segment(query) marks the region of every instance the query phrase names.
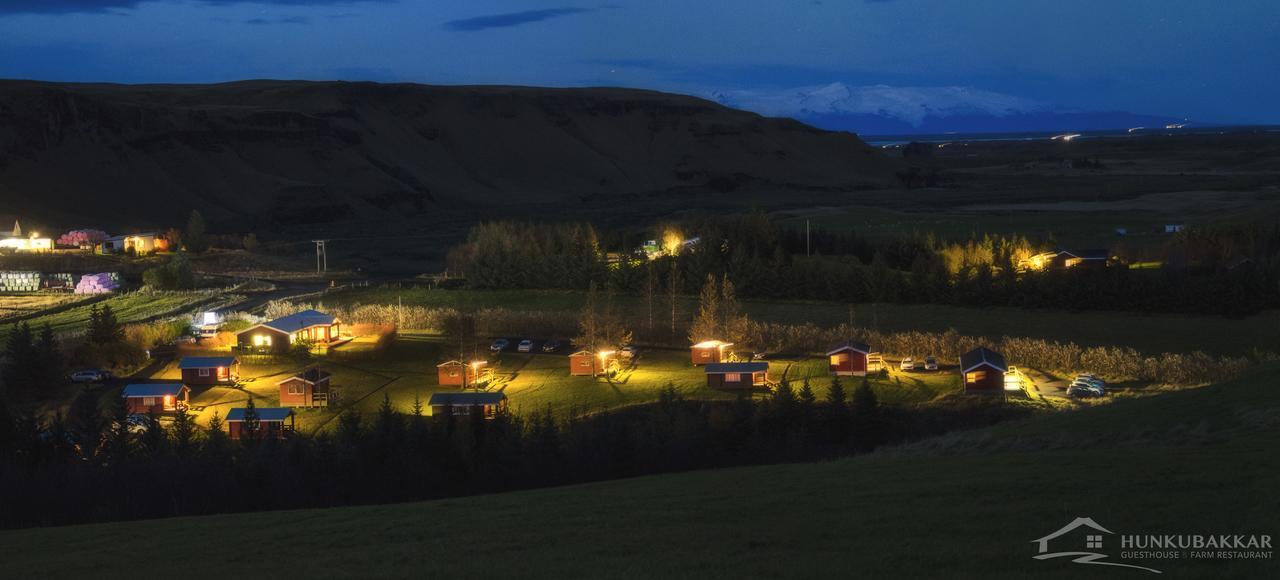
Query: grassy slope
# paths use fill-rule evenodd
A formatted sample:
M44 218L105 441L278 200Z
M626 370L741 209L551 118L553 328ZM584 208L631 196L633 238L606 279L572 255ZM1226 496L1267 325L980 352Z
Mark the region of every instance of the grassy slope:
M143 569L124 554L142 544L161 553L185 553L193 556L172 570L189 577L377 577L422 576L653 577L832 576L990 578L1064 578L1143 574L1135 571L1088 567L1063 561L1034 562L1031 541L1082 515L1122 533L1275 533L1280 504L1274 491L1279 483L1280 397L1273 388L1280 371L1273 366L1241 381L1008 424L873 456L824 463L707 471L427 503L190 518L0 533L0 557L9 573L22 577L124 577ZM1146 563L1165 571L1164 577L1260 577L1274 573L1274 562L1176 560ZM1084 436L1080 445L1062 446L1063 434Z
M1147 353L1205 351L1215 354L1240 354L1262 345L1280 344L1280 312L1272 311L1241 319L1208 316L1152 315L1104 312L1079 312L1001 308L969 308L938 305L860 304L855 309L855 323L860 326L874 326L887 331L942 331L952 327L964 334L995 337L1006 335L1075 342L1085 346L1129 346ZM532 310L575 311L583 304L583 293L564 291L509 290L491 291L463 290L433 290L418 288L357 288L325 296L325 304L396 304L398 298L406 305L471 309L499 306ZM813 322L826 327L848 321L848 305L830 302L748 301L743 307L756 320L775 322ZM619 296L624 311L633 313L638 325L644 312L643 300L637 296ZM680 308L681 320L689 318L697 307L693 298L687 298ZM658 306L657 316L661 321L664 311Z

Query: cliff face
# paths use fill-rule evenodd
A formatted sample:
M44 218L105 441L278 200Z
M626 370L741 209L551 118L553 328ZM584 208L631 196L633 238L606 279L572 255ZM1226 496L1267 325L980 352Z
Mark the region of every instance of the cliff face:
M586 196L686 191L697 196L741 189L846 189L886 183L892 170L887 161L853 135L821 131L790 120L765 118L691 97L624 89L556 89L505 87L445 87L373 83L250 81L215 85L83 85L0 80L0 200L14 213L50 221L101 224L105 227L172 223L194 208L215 219L245 218L260 223L318 223L353 218L407 215L469 204L575 201Z

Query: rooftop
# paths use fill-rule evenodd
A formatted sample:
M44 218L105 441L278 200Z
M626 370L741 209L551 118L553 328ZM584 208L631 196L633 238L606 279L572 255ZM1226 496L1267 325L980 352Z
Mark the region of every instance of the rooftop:
M179 364L179 369L194 369L205 368L228 367L238 363L237 357L228 356L226 357L183 357Z
M705 365L705 374L711 374L742 373L750 373L767 371L769 367L769 362L736 362L732 363L716 363Z
M145 383L143 384L130 384L125 387L122 393L122 397L129 398L143 397L178 396L185 387L182 383Z
M260 421L275 422L283 421L293 414L293 410L286 408L256 408L255 411ZM225 421L244 421L247 409L243 408L233 408L226 414Z
M1008 372L1008 367L1004 357L1001 354L984 347L980 347L961 355L961 367L963 372L967 372L978 366L985 364L993 367L1004 372Z

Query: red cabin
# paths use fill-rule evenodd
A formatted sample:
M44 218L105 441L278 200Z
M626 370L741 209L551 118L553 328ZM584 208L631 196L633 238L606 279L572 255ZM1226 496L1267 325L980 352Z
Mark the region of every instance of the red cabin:
M768 380L767 373L769 366L769 362L742 362L740 363L715 363L706 365L705 370L708 386L712 388L741 389L755 389L768 388Z
M283 408L255 408L255 412L257 425L256 430L258 438L283 438L294 431L294 414L291 409ZM238 440L248 435L249 416L246 408L233 408L228 413L225 419L230 438L234 440Z
M984 347L962 354L960 368L965 392L992 393L1003 393L1005 377L1009 367L1001 354Z
M226 385L233 384L239 379L239 360L234 357L183 357L179 364L183 383L189 385Z
M829 372L835 375L854 376L865 376L869 370L869 357L873 353L867 344L850 341L837 346L826 353L829 359Z
M126 406L130 414L173 414L187 410L190 389L179 383L154 383L152 384L130 384L123 389L122 396L126 402Z
M442 386L459 386L464 387L473 386L485 382L491 373L487 371L488 361L473 361L467 364L457 360L452 360L437 365L438 377L438 384Z
M327 407L332 401L332 392L330 386L331 374L317 367L311 367L298 374L278 382L280 403L284 407Z
M432 394L428 402L432 416L445 416L449 414L456 416L475 416L487 419L492 419L507 409L507 399L504 393L495 391L486 392L445 392Z
M704 365L725 362L728 358L727 348L733 344L716 340L708 340L691 345L691 357L693 365Z
M605 375L612 371L616 370L618 364L617 353L613 351L599 351L594 353L586 350L582 350L569 355L570 372L571 376L592 376Z

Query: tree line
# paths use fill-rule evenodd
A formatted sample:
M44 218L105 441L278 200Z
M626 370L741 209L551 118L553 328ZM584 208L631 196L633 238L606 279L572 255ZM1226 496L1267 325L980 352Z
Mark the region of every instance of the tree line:
M183 414L166 426L151 418L140 426L130 421L119 396L101 400L92 391L79 395L65 415L59 411L46 421L29 411L15 411L0 404L0 513L0 527L20 527L261 510L274 510L422 500L716 467L820 460L869 451L879 446L1002 421L1032 412L1028 407L991 399L904 408L881 406L865 381L850 393L837 380L821 395L804 385L784 385L765 398L743 396L733 401L688 401L669 386L656 403L561 419L546 410L521 417L503 412L494 420L425 416L420 400L406 410L395 409L387 398L371 417L352 411L342 413L333 432L288 437L229 439L219 418L202 427Z
M927 303L959 305L1244 315L1280 305L1280 226L1242 225L1191 228L1169 239L1159 268L1131 269L1123 263L1104 268L1075 268L1037 272L1020 272L1019 263L1034 253L1052 248L1052 239L1037 243L1020 236L983 236L953 243L926 236L871 240L852 233L811 232L809 236L780 226L757 211L746 215L701 220L681 227L699 233L700 241L652 259L637 254L638 241L617 232L608 236L617 251L607 255L597 232L590 225L497 222L475 226L467 242L450 252L450 270L462 273L474 288L585 289L589 283L652 297L666 293L697 294L707 276L731 278L739 295L748 298L803 299L855 302ZM1124 261L1125 243L1111 249Z

